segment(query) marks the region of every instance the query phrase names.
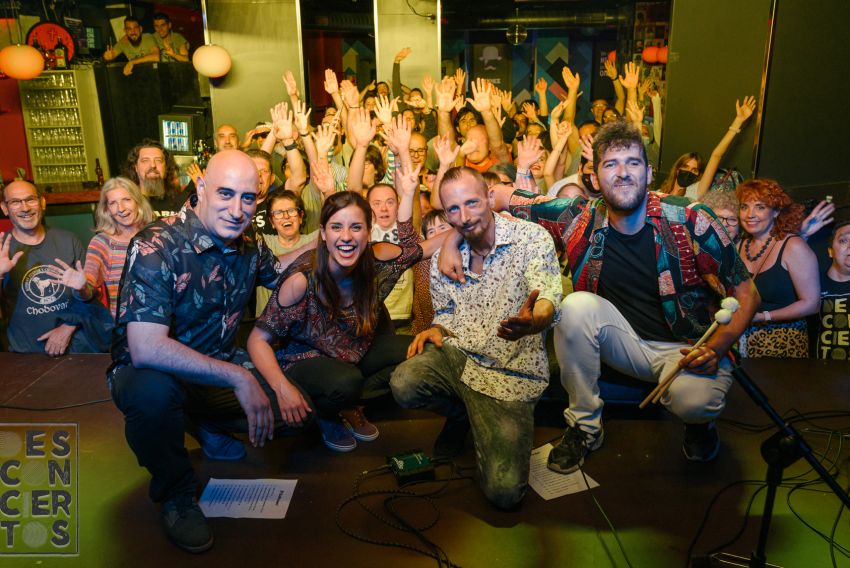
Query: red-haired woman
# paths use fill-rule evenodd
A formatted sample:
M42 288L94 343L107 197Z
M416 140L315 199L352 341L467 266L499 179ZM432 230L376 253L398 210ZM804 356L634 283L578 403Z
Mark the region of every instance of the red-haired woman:
M761 303L753 320L753 324L740 338L741 355L745 357L783 357L808 358L808 339L805 317L818 312L820 288L816 255L798 234L803 218L803 207L795 203L775 181L763 179L753 179L740 184L737 190L742 237L738 248L740 256L752 275L761 297Z

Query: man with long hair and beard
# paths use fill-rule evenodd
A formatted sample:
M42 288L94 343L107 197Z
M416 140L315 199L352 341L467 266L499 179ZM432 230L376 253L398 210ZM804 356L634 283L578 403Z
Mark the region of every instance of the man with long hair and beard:
M148 198L153 210L155 219L175 214L181 208L191 192L181 190L178 175L178 167L173 157L169 151L163 148L159 142L146 139L131 149L124 165L122 175L130 179L139 185L144 196Z

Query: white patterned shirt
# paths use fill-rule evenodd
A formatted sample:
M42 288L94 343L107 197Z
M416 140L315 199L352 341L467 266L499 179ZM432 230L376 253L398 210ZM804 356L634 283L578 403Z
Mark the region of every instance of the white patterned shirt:
M461 379L469 388L496 399L507 401L536 401L548 385L549 368L543 333L528 335L516 341L507 341L496 336L501 321L517 314L531 292L536 289L540 291L538 301L544 299L551 301L555 309L553 324L558 320L562 291L561 277L552 239L546 231L536 224L520 220L508 220L495 214L495 244L484 260L481 274L474 274L470 268L471 255L468 243L464 239L460 247L466 281L463 285L439 273L437 260L431 263L430 286L435 315L433 323L442 325L456 337L447 338L447 342L462 350L468 357Z

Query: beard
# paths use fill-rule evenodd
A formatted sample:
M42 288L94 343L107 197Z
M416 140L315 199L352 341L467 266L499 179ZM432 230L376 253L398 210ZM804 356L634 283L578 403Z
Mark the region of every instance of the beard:
M165 184L163 179L160 176L154 177L145 176L141 181L141 186L142 192L146 197L153 198L162 198L165 194Z
M139 36L137 40L133 40L130 36L126 36L129 42L133 47L137 47L141 44L142 40L142 35L139 35Z

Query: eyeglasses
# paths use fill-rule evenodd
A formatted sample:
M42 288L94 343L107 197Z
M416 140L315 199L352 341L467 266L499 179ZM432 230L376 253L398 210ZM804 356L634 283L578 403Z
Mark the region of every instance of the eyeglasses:
M412 155L425 155L427 152L427 148L423 148L417 149L410 148L408 152Z
M15 199L7 200L6 202L9 209L19 209L24 203L28 206L34 206L39 203L39 198L36 196L32 196L22 199Z
M730 226L737 226L739 222L738 218L734 216L732 217L728 217L718 216L718 219L724 224Z
M296 208L290 208L283 210L275 210L271 211L271 214L274 219L280 219L284 217L284 216L289 217L295 217L300 213L300 209Z

